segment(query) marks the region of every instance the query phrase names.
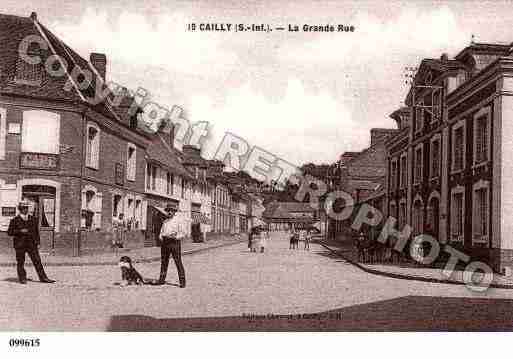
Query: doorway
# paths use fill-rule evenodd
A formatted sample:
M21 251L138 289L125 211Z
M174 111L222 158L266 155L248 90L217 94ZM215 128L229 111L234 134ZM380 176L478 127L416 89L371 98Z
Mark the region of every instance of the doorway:
M41 185L26 185L22 187L22 201L26 201L30 204L29 213L33 215L37 220L41 241L40 246L42 250L49 250L54 249L55 219L55 213L56 191L54 187Z

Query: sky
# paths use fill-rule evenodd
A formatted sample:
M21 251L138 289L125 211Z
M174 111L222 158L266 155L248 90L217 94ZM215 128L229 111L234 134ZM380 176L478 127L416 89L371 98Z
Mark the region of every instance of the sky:
M204 155L208 158L212 156L226 131L243 138L252 146L258 146L289 162L299 165L308 162L333 163L344 151L360 151L369 145L369 130L374 127L395 127L395 122L387 116L401 106L407 91L404 75L406 66L417 66L424 57L439 58L443 52L452 57L470 43L472 33L478 42L513 42L513 3L496 1L298 1L134 1L50 0L46 1L2 0L1 12L25 16L36 10L39 21L87 59L90 52L104 52L108 58L107 79L134 89L142 87L149 91L156 102L170 108L174 105L181 106L190 122L209 121L212 137L205 145ZM342 24L355 26L354 33L273 32L269 33L199 32L186 32L187 23L268 24L272 26Z

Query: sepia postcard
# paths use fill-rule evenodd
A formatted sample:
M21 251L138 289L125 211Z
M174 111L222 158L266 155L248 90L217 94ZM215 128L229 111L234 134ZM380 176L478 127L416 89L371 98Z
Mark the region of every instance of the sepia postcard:
M44 344L44 332L240 332L371 332L510 332L513 328L513 124L513 72L513 1L263 1L2 0L0 7L0 330L6 351L36 350Z

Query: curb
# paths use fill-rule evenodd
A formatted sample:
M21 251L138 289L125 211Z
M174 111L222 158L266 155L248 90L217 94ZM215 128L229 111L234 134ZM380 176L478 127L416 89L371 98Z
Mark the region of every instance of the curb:
M406 280L412 280L424 282L444 284L461 285L466 285L466 283L459 281L447 279L448 280L411 275L407 275L382 271L374 269L369 268L344 256L338 251L329 247L325 244L321 242L316 242L334 254L361 270L365 272L370 274L382 276L390 278ZM488 288L505 289L513 289L513 285L491 283Z
M52 263L44 263L43 261L43 266L48 267L61 267L66 266L70 267L93 266L99 266L118 265L118 260L114 261L110 260L109 261L91 262L74 262ZM246 242L248 241L245 239L241 239L209 247L194 249L182 252L182 256L189 255L198 254L205 251L209 250L233 245ZM156 262L161 260L160 256L156 257L144 258L138 260L134 260L134 264L139 263L147 263ZM4 262L0 263L0 267L15 267L17 262ZM32 262L28 261L30 262L26 262L26 266L33 266Z

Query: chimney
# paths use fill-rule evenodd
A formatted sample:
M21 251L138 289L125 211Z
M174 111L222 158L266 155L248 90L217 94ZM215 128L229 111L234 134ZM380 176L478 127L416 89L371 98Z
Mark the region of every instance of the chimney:
M175 127L173 123L168 119L163 119L158 129L158 131L162 136L162 137L166 143L167 143L170 148L175 148Z
M446 53L442 53L441 57L440 58L441 61L446 62L448 61L448 54Z
M107 59L105 54L97 53L91 53L90 56L90 62L98 72L104 81L106 80L106 73Z
M35 12L31 12L30 16L31 20L36 21L37 21L37 13Z

